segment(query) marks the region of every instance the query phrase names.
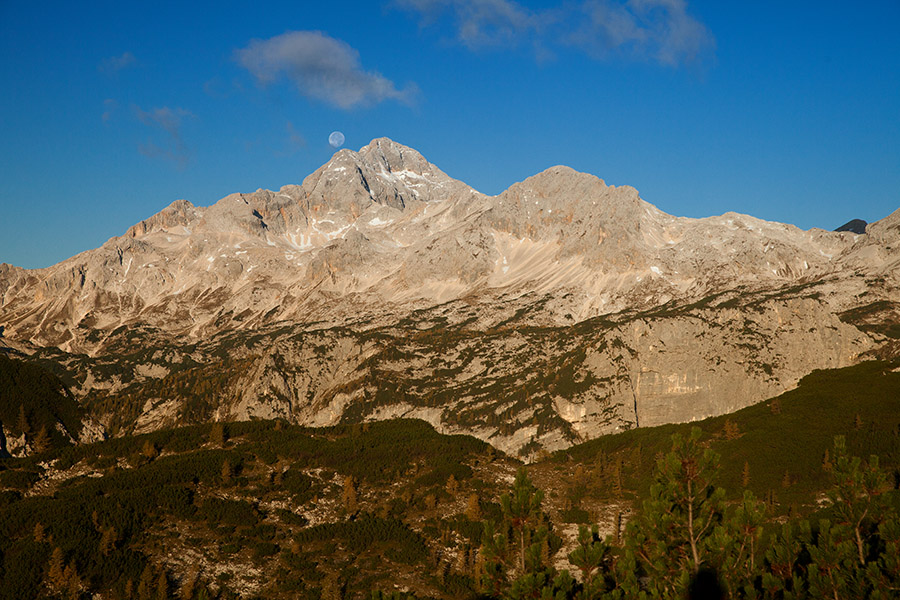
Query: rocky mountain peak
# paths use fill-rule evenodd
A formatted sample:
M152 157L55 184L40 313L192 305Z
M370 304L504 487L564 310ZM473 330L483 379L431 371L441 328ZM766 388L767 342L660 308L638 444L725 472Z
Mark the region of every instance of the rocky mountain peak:
M423 175L431 171L433 167L422 154L411 148L395 142L389 138L383 137L375 139L359 150L358 154L361 159L377 170L380 167L389 173L407 171Z
M886 217L876 222L868 224L866 230L866 234L881 240L896 243L900 240L900 209L898 209Z
M167 231L176 228L184 228L201 214L192 203L184 199L180 199L173 202L166 208L149 218L144 220L128 229L125 235L126 237L137 238L158 231Z
M473 192L468 186L449 177L415 150L386 138L377 138L356 152L346 149L340 150L323 166L304 180L302 185L309 206L359 215L373 204L391 207L400 210Z
M854 219L833 230L836 232L851 232L857 234L865 234L868 223L866 221L859 219Z

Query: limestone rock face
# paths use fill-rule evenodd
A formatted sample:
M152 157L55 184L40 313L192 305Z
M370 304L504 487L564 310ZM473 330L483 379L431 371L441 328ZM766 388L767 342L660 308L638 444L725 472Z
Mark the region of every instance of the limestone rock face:
M408 415L427 419L442 430L473 433L506 450L528 454L540 447L556 448L623 428L697 419L734 410L788 389L812 369L846 366L872 355L896 352L891 326L900 319L900 210L866 228L866 233L810 231L734 213L701 219L674 217L643 201L634 188L607 186L601 178L554 166L491 198L448 176L414 150L382 137L356 152L342 149L299 185L232 194L205 208L179 200L99 247L45 269L27 270L0 263L0 335L16 347L64 363L75 380L73 391L101 406L135 402L131 418L98 409L93 418L116 431L145 430L204 419L280 418L320 424ZM149 391L165 382L167 395Z

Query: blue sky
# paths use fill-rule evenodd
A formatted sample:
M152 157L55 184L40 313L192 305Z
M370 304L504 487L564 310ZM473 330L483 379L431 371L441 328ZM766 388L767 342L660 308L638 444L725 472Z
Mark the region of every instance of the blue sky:
M180 198L205 206L228 194L298 183L332 156L327 134L340 129L353 150L382 135L415 148L449 174L490 195L557 163L597 175L610 184L635 186L645 200L674 215L700 217L735 211L808 228L833 228L852 218L879 220L900 206L900 3L894 0L864 2L741 2L662 0L369 0L365 2L163 3L2 1L0 12L0 261L31 268L46 266L98 245Z

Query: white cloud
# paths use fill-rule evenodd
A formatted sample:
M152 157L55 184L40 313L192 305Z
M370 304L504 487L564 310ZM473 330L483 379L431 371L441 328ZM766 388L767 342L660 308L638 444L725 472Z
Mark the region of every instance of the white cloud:
M181 130L184 120L195 117L191 112L182 108L159 107L146 111L133 104L132 108L136 116L141 122L149 127L162 130L165 134L160 143L151 141L139 145L138 151L149 157L160 157L174 161L181 168L185 168L190 160L190 152L182 137Z
M357 106L374 104L386 100L395 100L410 104L418 90L412 83L400 91L393 82L376 72L363 70L356 50L344 42L317 31L293 31L265 40L252 40L247 47L237 50L234 55L238 63L245 68L264 86L285 77L290 80L302 95L347 109Z
M110 57L103 60L98 66L99 71L108 75L113 75L137 62L135 56L130 52L126 51L122 55Z
M693 62L715 48L714 38L707 27L689 14L685 0L582 0L578 2L562 2L558 6L535 12L512 0L392 0L395 7L419 14L423 28L432 25L448 13L452 19L457 41L471 49L489 46L514 46L524 41L530 42L539 57L546 55L553 46L566 46L578 48L594 58L603 59L618 57L648 60L671 66Z

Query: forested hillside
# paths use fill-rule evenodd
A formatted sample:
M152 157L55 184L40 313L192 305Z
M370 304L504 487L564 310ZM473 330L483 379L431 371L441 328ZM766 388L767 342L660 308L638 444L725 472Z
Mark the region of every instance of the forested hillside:
M306 429L275 421L210 424L52 449L0 462L0 557L0 598L36 597L183 598L360 598L401 592L417 598L534 597L552 589L558 597L597 598L617 594L679 597L695 574L724 587L730 597L833 597L832 578L841 597L890 597L899 575L893 550L900 541L893 512L900 478L900 374L891 363L873 362L842 370L814 373L795 391L731 415L690 425L639 429L589 442L525 465L468 436L443 436L421 421L400 421ZM687 480L703 527L691 542L683 511ZM723 576L709 580L712 567Z

